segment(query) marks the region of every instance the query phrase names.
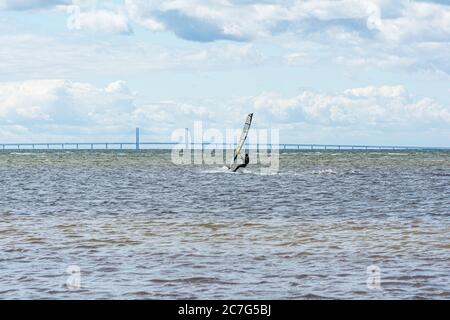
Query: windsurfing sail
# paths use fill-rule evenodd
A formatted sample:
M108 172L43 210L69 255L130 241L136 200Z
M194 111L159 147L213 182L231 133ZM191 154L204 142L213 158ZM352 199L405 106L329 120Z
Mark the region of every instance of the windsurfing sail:
M251 113L247 115L243 129L238 143L234 152L232 161L230 165L230 169L236 162L238 157L239 156L247 138L249 130L251 125L253 114L254 113Z

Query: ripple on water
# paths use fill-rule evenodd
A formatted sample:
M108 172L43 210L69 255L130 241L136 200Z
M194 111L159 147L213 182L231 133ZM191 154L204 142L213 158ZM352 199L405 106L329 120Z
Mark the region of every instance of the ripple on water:
M449 213L450 183L450 154L418 152L389 154L385 152L355 153L300 152L282 154L280 172L276 175L259 175L256 165L241 174L227 174L215 167L175 166L170 163L170 153L165 152L81 152L0 153L0 274L2 298L112 299L117 298L140 299L197 298L300 299L409 299L413 298L450 299L450 280L448 276L450 220L446 218ZM81 290L67 290L67 266L76 265L81 269ZM371 290L366 287L367 266L379 266L382 290Z

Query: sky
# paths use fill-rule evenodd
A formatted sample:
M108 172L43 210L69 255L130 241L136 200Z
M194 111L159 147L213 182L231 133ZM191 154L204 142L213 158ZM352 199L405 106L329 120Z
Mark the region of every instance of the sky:
M297 143L450 146L450 1L374 0L207 0L117 0L113 1L75 0L0 0L0 143L17 142L57 142L134 141L134 127L141 127L141 141L169 141L173 130L193 126L194 121L202 121L205 128L241 128L246 113L254 111L254 127L279 129L281 143Z

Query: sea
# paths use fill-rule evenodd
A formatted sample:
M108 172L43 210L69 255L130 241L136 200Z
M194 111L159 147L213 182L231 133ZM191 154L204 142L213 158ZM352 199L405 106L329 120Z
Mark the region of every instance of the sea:
M279 168L276 172L262 173L260 166L252 163L240 172L231 173L219 165L174 164L171 160L171 152L162 150L120 151L17 151L0 151L0 299L450 299L450 151L326 151L281 151Z

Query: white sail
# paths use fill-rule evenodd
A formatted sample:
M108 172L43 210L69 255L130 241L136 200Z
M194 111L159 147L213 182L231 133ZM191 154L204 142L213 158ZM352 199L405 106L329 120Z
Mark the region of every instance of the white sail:
M236 163L238 156L239 156L247 138L250 127L252 121L253 113L251 113L247 115L245 123L238 143L234 152L233 158L231 164L230 163L230 168Z

